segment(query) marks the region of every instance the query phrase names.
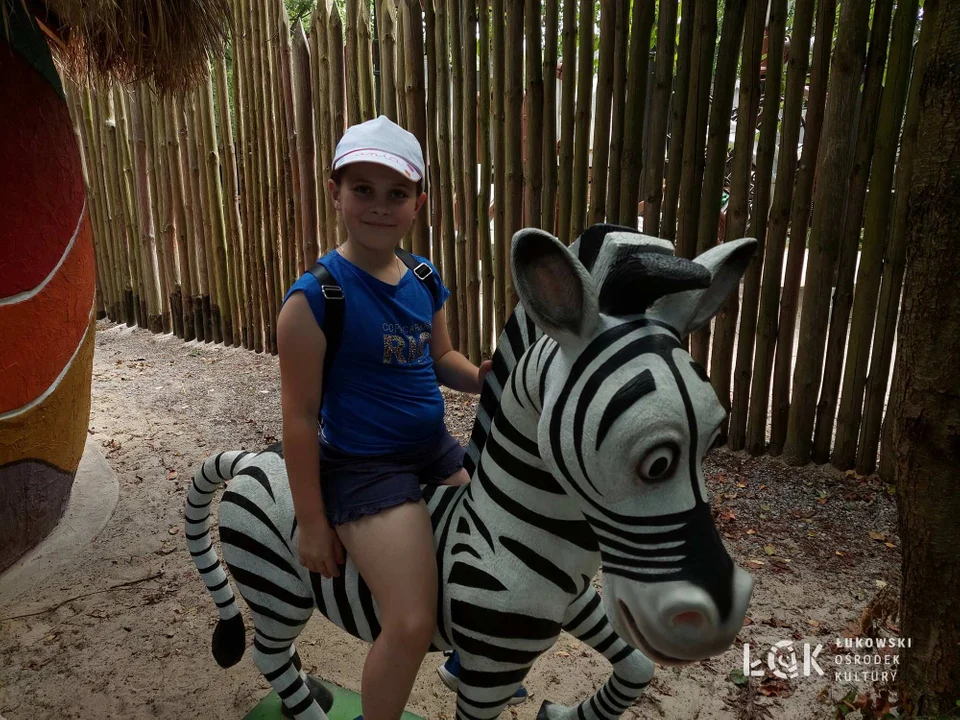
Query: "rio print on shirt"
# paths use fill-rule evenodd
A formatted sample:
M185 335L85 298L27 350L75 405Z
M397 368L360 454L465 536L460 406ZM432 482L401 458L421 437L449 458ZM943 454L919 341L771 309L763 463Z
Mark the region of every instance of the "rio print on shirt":
M431 325L418 323L407 325L384 323L382 327L383 335L383 364L402 365L416 364L421 365L429 363L429 343L431 339Z

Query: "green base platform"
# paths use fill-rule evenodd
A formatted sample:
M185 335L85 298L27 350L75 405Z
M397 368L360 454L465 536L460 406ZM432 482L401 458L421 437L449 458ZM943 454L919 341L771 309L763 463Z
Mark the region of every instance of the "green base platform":
M326 681L320 681L332 693L334 700L333 706L327 716L332 720L355 720L361 713L361 698L359 693L344 689ZM275 692L271 692L249 713L245 716L244 720L281 720L281 701ZM402 720L424 720L424 718L405 711L402 716Z

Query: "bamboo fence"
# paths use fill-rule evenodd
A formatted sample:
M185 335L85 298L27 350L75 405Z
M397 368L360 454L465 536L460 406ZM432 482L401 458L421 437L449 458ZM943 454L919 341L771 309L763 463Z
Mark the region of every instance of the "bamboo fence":
M732 449L783 454L788 463L825 462L866 474L876 469L902 284L907 209L898 190L909 184L912 165L911 79L919 0L844 0L806 0L548 0L544 2L491 0L347 0L344 6L321 0L305 23L290 23L282 0L238 1L229 56L213 60L207 80L182 97L159 99L150 87L99 88L66 86L81 151L95 237L98 316L185 339L276 353L276 320L286 288L320 256L346 238L327 189L333 150L347 125L384 114L410 128L424 147L429 198L403 245L435 262L452 294L445 308L452 340L474 363L489 355L516 299L509 270L509 240L519 227L541 226L569 243L587 226L600 222L630 226L676 241L678 255L693 257L718 243L747 235L761 242L738 293L731 296L712 327L691 337L691 353L705 367L730 417L724 440Z

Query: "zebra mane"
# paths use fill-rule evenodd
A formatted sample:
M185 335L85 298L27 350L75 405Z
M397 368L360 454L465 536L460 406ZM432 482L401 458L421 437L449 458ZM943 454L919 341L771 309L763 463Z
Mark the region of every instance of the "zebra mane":
M695 263L675 257L672 242L643 234L632 228L609 224L596 224L587 229L568 247L592 275L600 290L601 311L613 315L641 314L654 301L663 295L709 284L709 272ZM480 458L494 418L499 410L502 391L509 377L526 350L544 334L526 314L519 303L508 318L498 339L492 367L484 382L463 466L471 476Z

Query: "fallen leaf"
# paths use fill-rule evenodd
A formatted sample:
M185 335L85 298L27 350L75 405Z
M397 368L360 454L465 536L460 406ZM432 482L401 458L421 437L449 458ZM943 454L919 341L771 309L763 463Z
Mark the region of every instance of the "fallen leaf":
M771 506L768 504L761 504L760 506L760 510L767 512L771 510Z
M559 652L555 652L555 656L560 657L570 657L570 653L563 651L557 651Z
M753 624L753 621L751 617L747 616L744 618L743 625L745 627Z
M894 543L887 542L885 543L884 543L886 547L890 548L894 548L896 547Z
M765 565L765 562L758 560L748 560L748 566L754 569L758 569Z
M835 554L842 557L846 554L841 551L836 551Z
M885 533L874 531L869 531L868 535L872 539L878 541L885 541L886 537Z
M168 529L168 533L171 535L175 535L179 533L180 529L178 526L172 526Z
M808 624L812 627L816 628L820 626L820 622L816 620L812 619L808 619Z
M746 686L749 682L747 678L744 674L742 670L737 669L729 672L728 678L731 682L738 686Z
M756 531L753 529L748 529L747 532L748 535L752 535L756 534Z
M175 470L171 470L168 472L167 479L169 480L173 480L177 478L179 473Z
M764 552L768 555L772 555L776 554L776 549L774 545L769 544L764 547Z
M882 588L886 587L888 583L886 581L879 579L878 579L874 581L876 586L877 587L882 589Z
M760 490L766 489L767 486L765 484L761 484L759 487Z
M736 487L741 488L745 488L748 486L744 483L742 483L738 482L737 484L736 482Z
M827 498L818 498L817 501L819 504L824 505L826 504L827 500Z

